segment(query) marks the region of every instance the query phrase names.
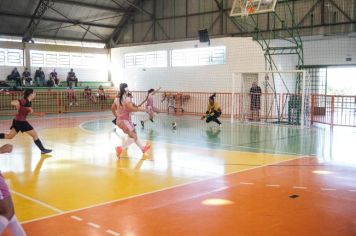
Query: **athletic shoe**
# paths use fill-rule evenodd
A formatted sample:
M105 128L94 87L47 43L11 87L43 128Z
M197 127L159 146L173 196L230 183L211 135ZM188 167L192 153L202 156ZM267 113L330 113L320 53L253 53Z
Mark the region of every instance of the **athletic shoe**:
M52 150L50 149L45 149L41 151L41 154L47 154L52 152Z
M141 122L140 120L142 128L144 128L144 121L141 120Z
M116 154L118 158L119 158L123 150L122 147L118 146L117 148L116 146Z
M113 121L112 119L112 122L115 126L116 124L117 118L116 120L116 117Z
M149 145L145 145L142 149L143 154L144 154L152 147Z
M69 106L72 106L74 104L70 103Z
M154 122L154 120L152 119L149 120L152 122Z
M222 124L218 124L220 125L217 127L222 128Z

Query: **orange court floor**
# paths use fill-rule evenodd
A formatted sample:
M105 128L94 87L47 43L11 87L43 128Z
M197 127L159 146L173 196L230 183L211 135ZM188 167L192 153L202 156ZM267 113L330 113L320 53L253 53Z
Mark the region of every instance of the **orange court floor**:
M29 137L21 133L12 140L3 140L1 144L10 143L14 145L14 152L0 157L0 168L11 190L17 216L22 223L27 235L76 235L263 235L356 235L356 161L352 146L356 140L356 132L351 128L330 129L326 127L317 127L306 129L284 126L224 122L221 129L206 124L193 117L178 117L162 115L156 117L154 123L147 123L143 130L140 126L141 115L133 117L138 134L144 140L152 145L152 149L144 156L134 144L118 160L114 150L126 137L111 124L112 115L106 111L102 113L54 115L30 120L45 146L54 149L52 155L42 155ZM0 121L1 132L6 132L11 124L11 118L3 117ZM177 123L177 129L173 130L170 125L173 121Z

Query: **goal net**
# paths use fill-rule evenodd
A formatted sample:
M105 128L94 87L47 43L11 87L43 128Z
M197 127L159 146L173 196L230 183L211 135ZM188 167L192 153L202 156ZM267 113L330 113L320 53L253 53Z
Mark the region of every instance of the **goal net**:
M260 122L278 124L284 124L304 126L309 126L310 122L310 113L309 78L304 70L292 70L290 71L261 71L235 72L232 76L232 96L233 96L231 121L237 120L249 122Z

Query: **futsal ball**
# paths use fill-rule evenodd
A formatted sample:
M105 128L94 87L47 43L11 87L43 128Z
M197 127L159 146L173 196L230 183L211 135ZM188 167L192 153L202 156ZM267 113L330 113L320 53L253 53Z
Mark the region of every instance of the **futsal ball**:
M172 124L172 128L175 129L176 129L177 125L176 122L173 122Z

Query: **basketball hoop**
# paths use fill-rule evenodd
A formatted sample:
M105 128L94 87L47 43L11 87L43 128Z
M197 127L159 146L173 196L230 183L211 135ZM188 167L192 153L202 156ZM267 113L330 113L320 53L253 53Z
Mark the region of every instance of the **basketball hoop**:
M256 6L255 6L253 1L251 0L247 0L246 5L246 12L249 14L251 14L255 12L256 8Z
M250 15L265 13L270 12L274 12L277 1L278 0L234 0L230 14L231 17L238 16L242 17L246 17Z
M255 8L251 7L249 7L246 9L248 14L251 14L255 12Z

